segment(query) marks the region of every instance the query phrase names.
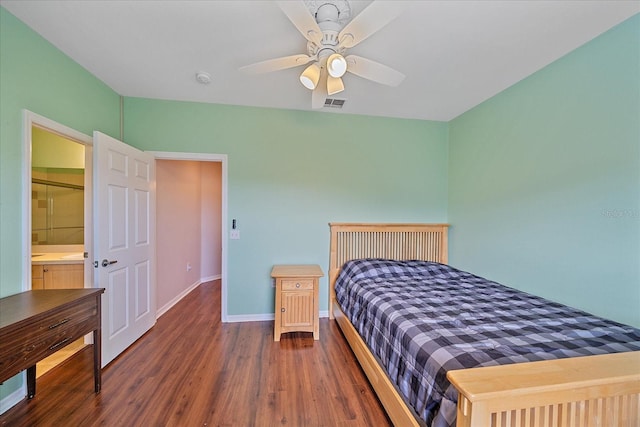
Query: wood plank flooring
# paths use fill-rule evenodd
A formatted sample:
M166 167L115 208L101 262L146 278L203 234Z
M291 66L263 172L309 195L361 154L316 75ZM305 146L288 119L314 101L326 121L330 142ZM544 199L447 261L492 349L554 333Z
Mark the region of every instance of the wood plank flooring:
M342 426L391 426L390 422L335 322L321 318L320 341L314 341L310 333L284 334L280 342L273 342L273 322L257 322L222 324L220 320L220 281L213 281L201 285L160 318L155 327L104 369L102 391L96 395L93 390L91 345L38 379L36 397L30 401L25 400L0 416L0 426Z

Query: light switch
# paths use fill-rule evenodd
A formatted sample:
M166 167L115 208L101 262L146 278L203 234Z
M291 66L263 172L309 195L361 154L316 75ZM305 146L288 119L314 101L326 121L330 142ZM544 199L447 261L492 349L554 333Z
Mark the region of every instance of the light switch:
M230 239L240 239L240 230L236 229L230 231Z

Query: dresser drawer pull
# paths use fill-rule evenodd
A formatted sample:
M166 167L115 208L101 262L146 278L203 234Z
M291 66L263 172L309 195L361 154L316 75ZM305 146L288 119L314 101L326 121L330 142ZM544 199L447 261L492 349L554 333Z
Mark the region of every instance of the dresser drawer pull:
M300 286L300 283L296 283L295 287L296 285L296 288L300 288L301 284Z
M68 318L66 318L54 324L49 326L48 329L53 329L62 325L70 321L72 319Z
M283 306L281 309L281 312L285 312L286 310Z
M70 338L65 338L65 339L49 347L49 350L54 350L62 346L68 342L69 340L70 342Z

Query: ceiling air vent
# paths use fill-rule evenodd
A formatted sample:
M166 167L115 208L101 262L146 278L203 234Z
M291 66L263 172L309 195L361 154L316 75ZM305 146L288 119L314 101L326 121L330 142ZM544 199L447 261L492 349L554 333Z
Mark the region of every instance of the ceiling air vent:
M325 102L324 107L329 108L334 108L341 109L345 103L347 101L344 99L340 99L326 98Z

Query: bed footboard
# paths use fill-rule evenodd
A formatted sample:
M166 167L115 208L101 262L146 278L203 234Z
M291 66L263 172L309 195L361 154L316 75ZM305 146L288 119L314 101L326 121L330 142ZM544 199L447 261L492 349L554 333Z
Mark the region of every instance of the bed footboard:
M459 392L457 419L457 427L548 427L586 427L591 426L632 427L640 426L640 351L592 356L450 371L447 377Z

